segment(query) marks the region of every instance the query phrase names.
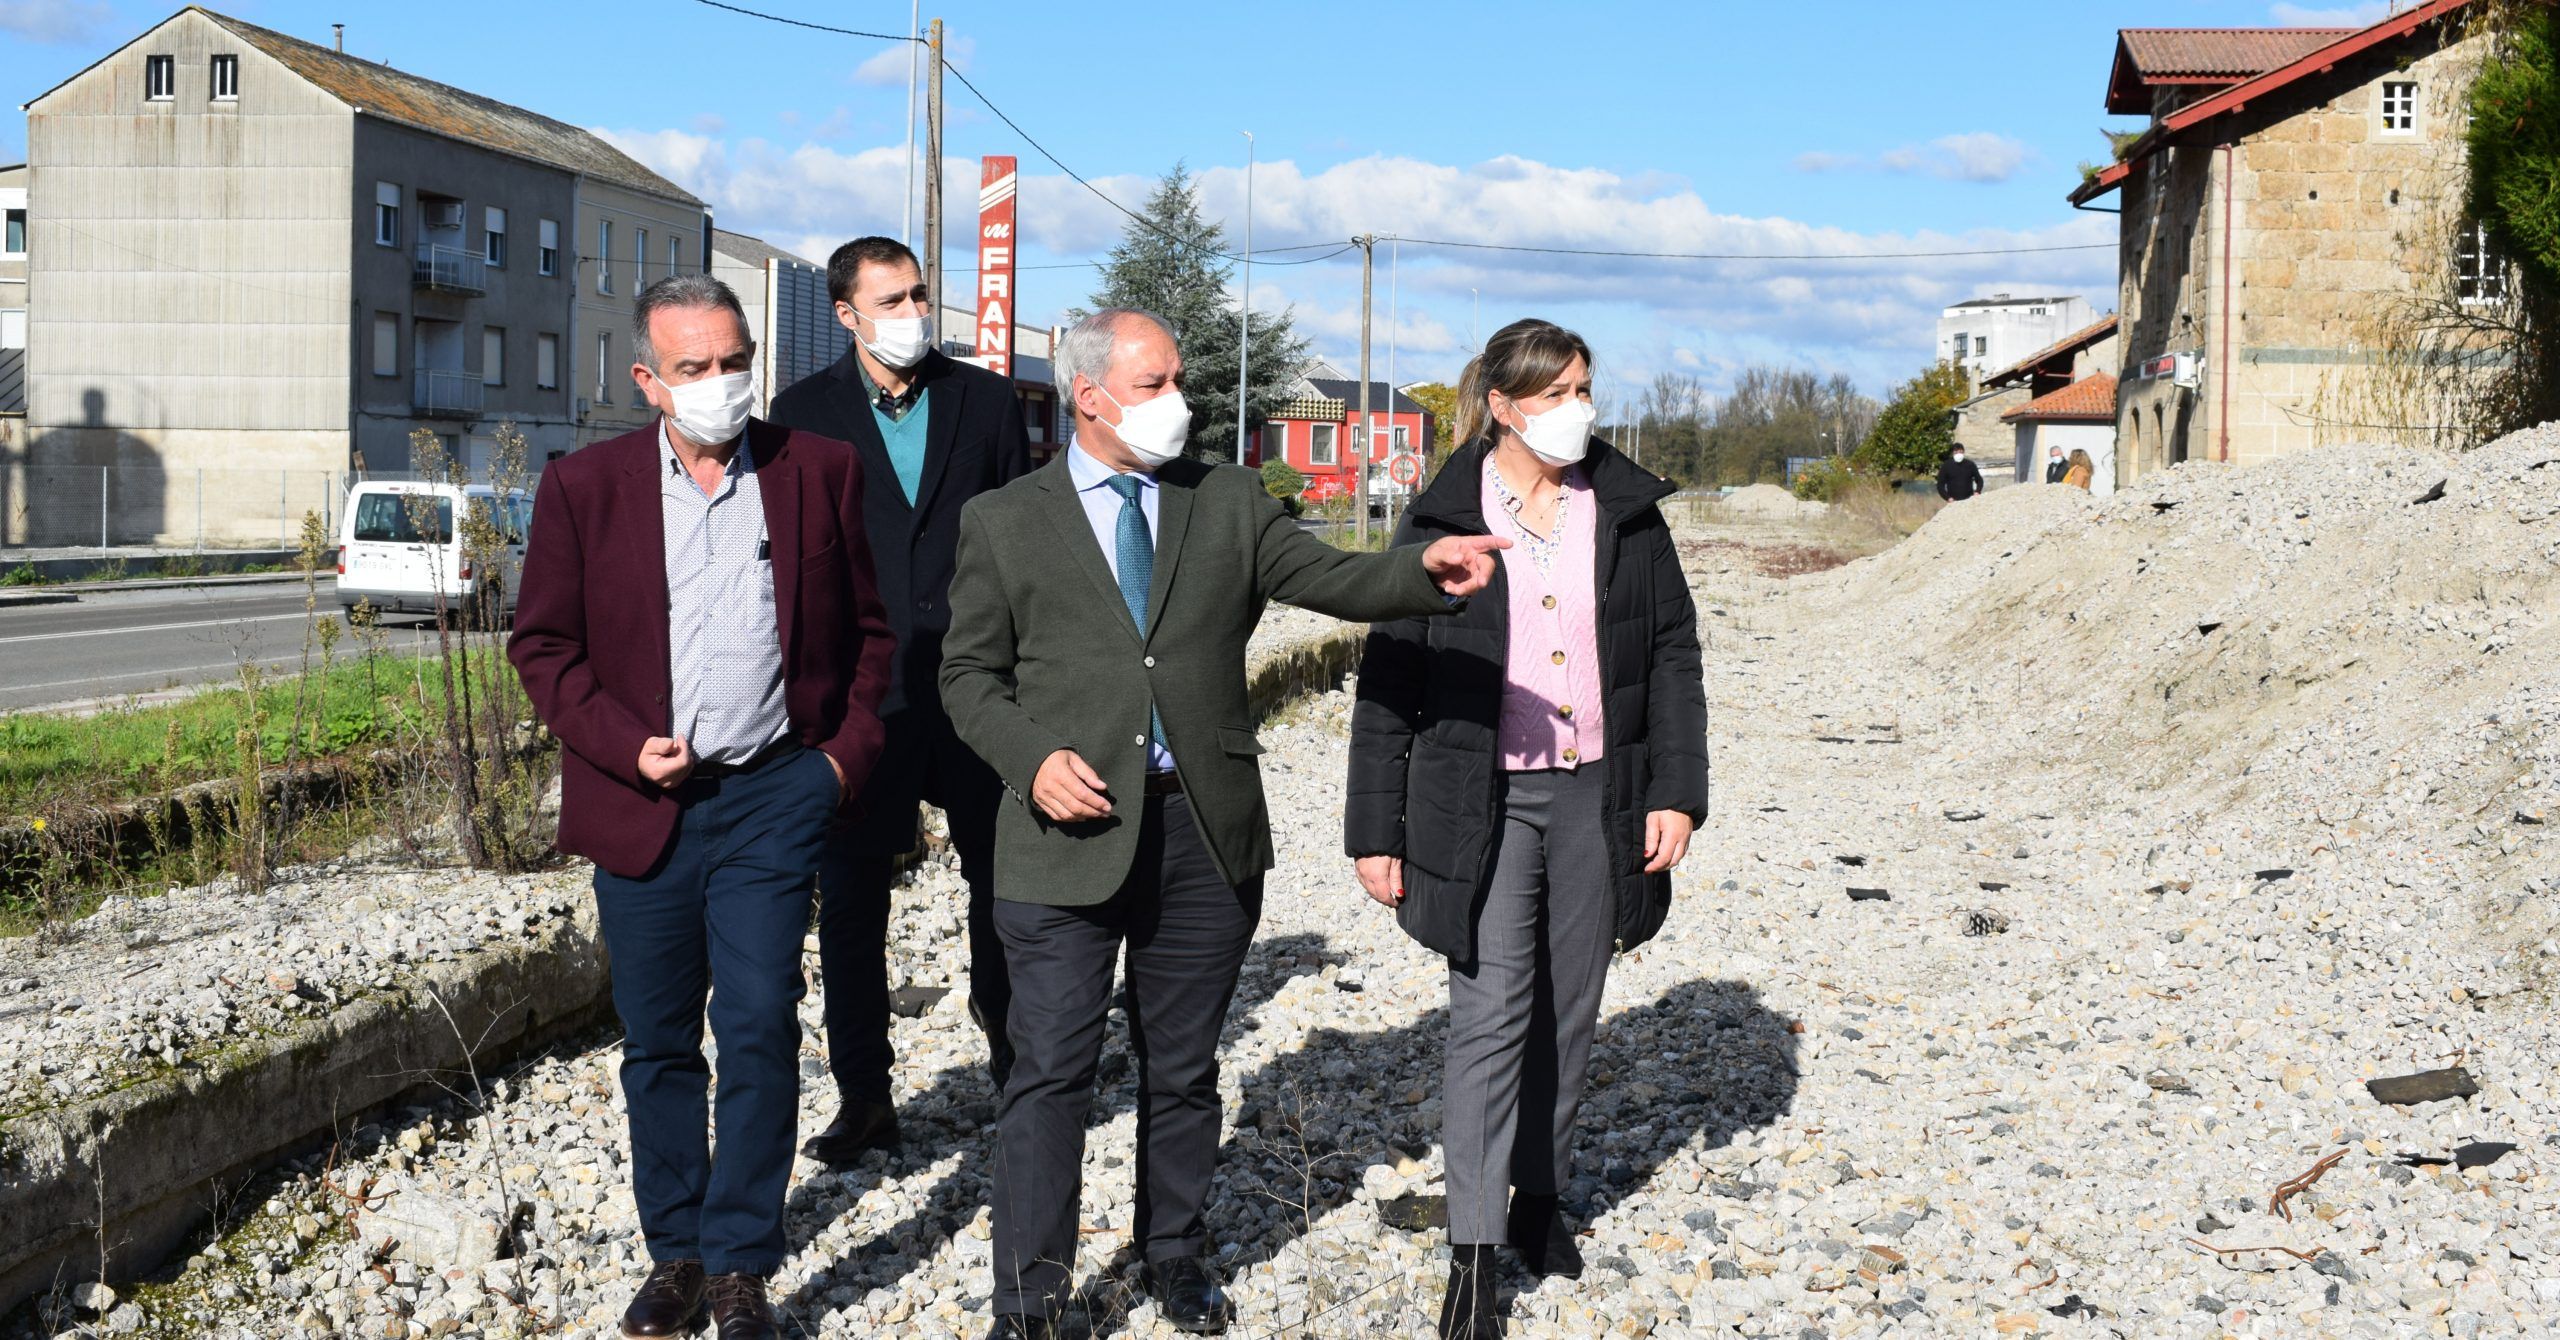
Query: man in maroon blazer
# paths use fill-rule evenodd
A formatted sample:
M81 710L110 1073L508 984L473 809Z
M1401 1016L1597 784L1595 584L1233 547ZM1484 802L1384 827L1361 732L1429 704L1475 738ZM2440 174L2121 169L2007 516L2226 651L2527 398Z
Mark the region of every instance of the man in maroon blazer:
M684 1334L708 1301L722 1340L764 1340L779 1333L763 1284L785 1255L783 1217L797 1112L801 946L810 921L812 883L833 815L866 781L884 746L879 712L893 648L863 527L861 468L847 444L751 420L753 344L734 292L698 274L661 280L638 297L632 377L662 417L654 427L594 445L550 465L538 489L509 654L537 711L564 745L560 848L593 860L600 921L613 966L613 1001L627 1033L621 1075L632 1139L634 1194L654 1267L623 1318L626 1336ZM711 1070L700 1045L706 1002L720 1061L716 1114L706 1109ZM709 1123L717 1118L718 1159L710 1155Z

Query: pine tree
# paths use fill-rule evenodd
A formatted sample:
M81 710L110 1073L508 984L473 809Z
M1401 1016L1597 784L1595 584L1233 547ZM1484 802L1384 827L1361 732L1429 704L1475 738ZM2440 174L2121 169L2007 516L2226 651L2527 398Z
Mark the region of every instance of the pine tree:
M1234 266L1222 257L1227 245L1223 228L1200 214L1197 186L1186 167L1178 163L1159 183L1139 212L1145 223L1133 220L1111 252L1091 301L1094 309L1131 306L1162 316L1175 332L1184 364L1183 392L1194 415L1189 454L1215 460L1235 460L1239 308L1226 289ZM1293 334L1287 312L1256 311L1252 317L1248 429L1255 429L1280 407L1305 357L1305 342Z

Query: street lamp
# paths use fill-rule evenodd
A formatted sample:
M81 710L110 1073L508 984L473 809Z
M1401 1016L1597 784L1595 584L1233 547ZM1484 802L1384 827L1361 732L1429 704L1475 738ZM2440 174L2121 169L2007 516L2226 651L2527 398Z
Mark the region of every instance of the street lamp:
M1240 320L1239 372L1235 451L1235 462L1241 466L1245 461L1247 408L1251 295L1250 289L1253 215L1252 192L1255 138L1251 131L1240 131L1248 143L1243 264L1243 287Z

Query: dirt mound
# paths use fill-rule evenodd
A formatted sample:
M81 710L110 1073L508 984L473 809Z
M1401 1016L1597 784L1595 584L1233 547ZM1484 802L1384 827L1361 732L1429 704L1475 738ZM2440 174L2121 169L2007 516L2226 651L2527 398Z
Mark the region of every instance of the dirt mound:
M1977 696L1982 720L2050 763L2094 766L2090 784L2167 792L2172 812L2264 798L2345 813L2408 790L2475 807L2560 777L2551 724L2560 700L2550 693L2560 639L2560 426L2544 426L2462 456L2349 446L2305 452L2247 469L2195 463L2102 501L2064 488L2011 488L1945 511L1899 548L1813 582L1812 599L1854 601L1875 637L1889 638Z
M1729 517L1780 520L1793 520L1818 516L1829 510L1826 504L1798 499L1786 489L1767 484L1753 484L1723 497L1722 506Z

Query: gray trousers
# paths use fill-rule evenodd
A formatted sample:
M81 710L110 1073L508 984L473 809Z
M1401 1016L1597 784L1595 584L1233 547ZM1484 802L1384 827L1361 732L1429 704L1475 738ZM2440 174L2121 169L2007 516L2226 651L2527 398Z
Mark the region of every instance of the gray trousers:
M1461 1246L1504 1243L1510 1190L1555 1195L1564 1183L1613 941L1602 769L1589 767L1509 774L1488 892L1476 924L1477 962L1463 969L1452 961L1443 1111L1450 1242Z

